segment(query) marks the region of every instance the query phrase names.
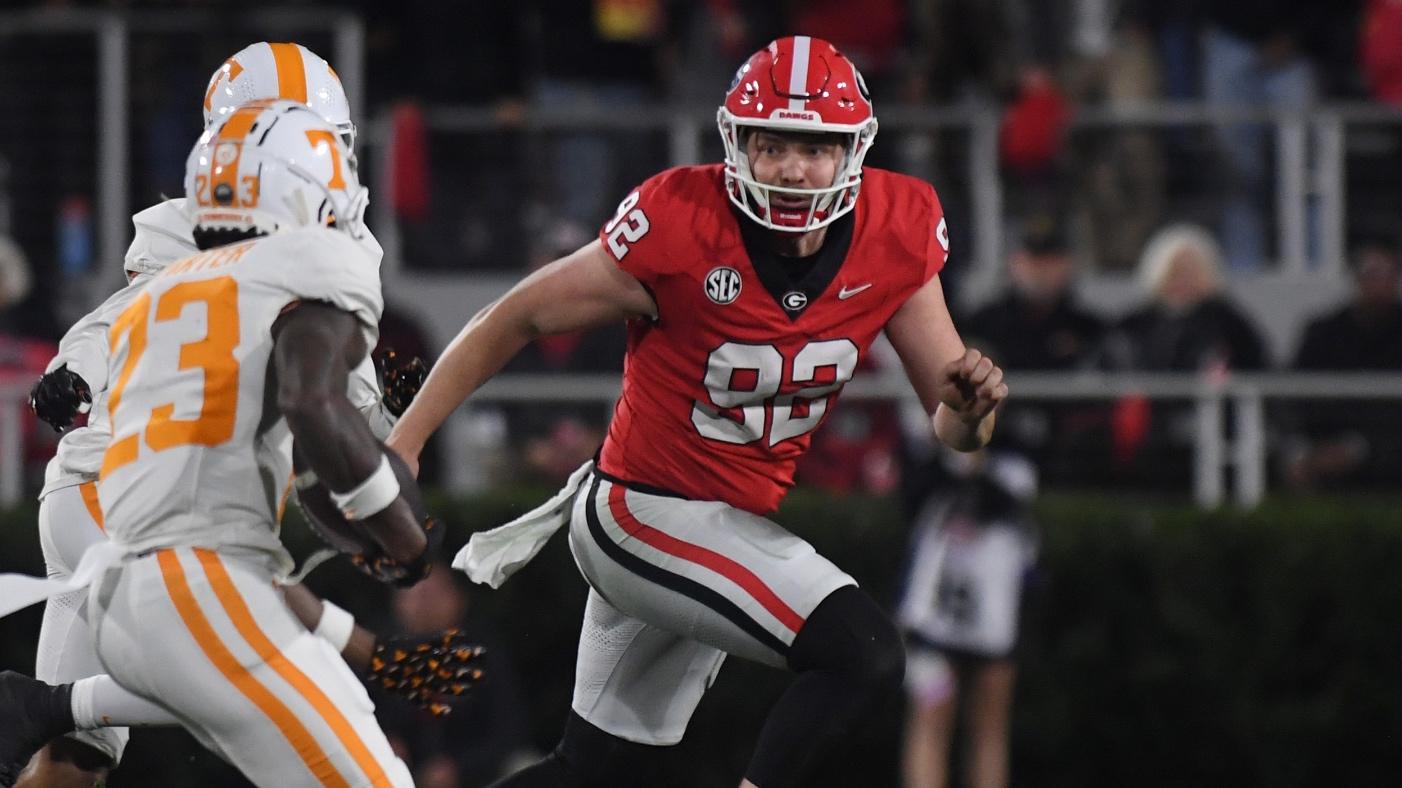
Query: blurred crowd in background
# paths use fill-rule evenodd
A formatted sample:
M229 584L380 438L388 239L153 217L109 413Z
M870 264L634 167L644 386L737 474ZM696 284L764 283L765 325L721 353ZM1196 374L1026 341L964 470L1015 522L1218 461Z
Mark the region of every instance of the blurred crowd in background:
M956 463L925 441L924 423L893 403L847 402L832 415L799 465L799 482L835 493L897 494L912 524L912 582L926 559L943 564L943 586L908 593L901 619L912 635L911 730L945 750L905 756L912 785L947 759L954 671L923 648L984 669L967 677L989 700L973 721L974 740L1006 755L1013 630L990 640L957 621L960 565L976 585L985 560L1013 570L1014 602L1037 545L1028 504L1041 485L1186 491L1192 470L1193 405L1131 397L1093 403L1018 398L1016 373L1090 371L1188 372L1402 370L1402 123L1383 124L1349 139L1347 251L1352 294L1323 312L1300 315L1295 343L1274 350L1227 284L1271 269L1277 258L1271 137L1267 125L1122 126L1071 135L1067 126L1078 110L1170 101L1289 110L1335 101L1402 108L1402 0L1177 0L809 0L802 2L631 0L402 0L387 2L328 3L365 19L365 97L351 96L365 145L392 146L393 168L363 174L377 201L390 201L404 270L466 276L531 270L586 243L629 187L669 164L666 128L532 132L520 124L532 109L601 111L624 119L655 105L707 112L718 103L736 65L765 41L795 31L831 40L859 65L873 93L878 117L886 107L996 110L1001 118L997 143L1008 230L1001 290L955 315L961 334L1009 369L1014 393L990 453ZM73 284L119 261L94 259L95 54L88 38L0 36L0 381L30 381L42 371L65 327L83 311ZM185 155L201 128L197 105L211 70L256 35L219 29L206 36L138 35L132 40L131 205L181 194ZM1402 466L1402 434L1386 403L1275 402L1268 413L1272 481L1295 490L1391 489ZM384 725L411 756L422 785L479 784L525 746L519 683L503 658L485 699L449 727L427 728L412 710L383 705ZM544 408L514 403L475 411L480 469L490 480L557 482L597 450L610 414L603 404ZM974 210L961 157L967 128L883 132L867 163L926 176L942 194L954 238L946 289L957 289ZM542 339L513 360L508 372L617 373L622 366L623 326L611 330ZM470 619L468 591L445 570L392 600L393 628L424 633ZM431 361L438 348L412 306L397 301L390 281L381 346ZM1106 274L1133 275L1139 305L1114 312L1077 296L1077 279ZM213 9L231 16L307 3L132 2L28 3L77 9ZM489 111L495 123L470 132L435 130L430 112L445 105ZM26 451L34 488L55 438L25 418ZM323 32L299 39L334 62L331 36ZM364 135L370 118L388 118L389 139ZM705 134L703 160L719 161L720 144ZM874 371L897 362L879 351L865 362ZM424 469L430 482L441 472L430 455Z
M1268 127L1260 125L1137 128L1069 135L1066 122L1079 109L1166 100L1286 108L1341 101L1402 105L1402 1L1368 0L1322 4L1297 0L1155 3L1132 0L815 0L804 2L609 0L566 2L483 0L466 11L452 3L339 3L365 18L366 102L352 96L367 146L366 119L390 117L394 167L364 174L376 200L392 201L404 270L463 274L531 269L588 241L626 189L668 164L665 134L657 129L529 132L516 125L528 109L601 111L619 118L656 105L710 111L745 54L781 32L799 31L831 39L861 66L877 106L996 107L1002 116L998 145L1007 216L1005 290L957 319L963 334L1011 370L1402 370L1398 199L1402 199L1402 123L1351 139L1348 244L1354 296L1325 314L1300 314L1296 345L1274 351L1225 286L1232 277L1270 269L1276 256ZM23 379L39 371L64 327L82 311L70 284L115 261L96 260L93 221L94 54L81 48L56 59L54 38L11 36L0 46L0 96L11 110L0 124L0 303L0 374ZM1027 404L1010 409L1001 436L1034 455L1051 483L1090 485L1131 480L1181 489L1188 474L1188 411L1132 398L1108 405ZM221 32L208 36L136 35L132 43L131 205L180 194L185 153L200 127L196 104L211 68L248 41L248 33ZM1386 482L1402 444L1382 412L1318 402L1271 413L1274 477L1295 486ZM851 403L837 412L801 468L801 479L831 489L885 492L899 485L902 421L895 407ZM500 455L487 461L508 478L525 471L556 479L597 446L608 409L591 406L552 412L507 407L480 423ZM955 252L945 278L947 291L960 285L972 212L956 143L946 131L883 133L868 162L929 177L946 203ZM512 371L611 372L621 367L622 330L548 338L513 362ZM1076 279L1108 272L1134 273L1142 304L1126 312L1075 299ZM383 346L431 359L437 344L396 297L390 280ZM433 132L425 112L444 105L490 109L499 125L470 133ZM38 6L141 10L223 8L211 3L47 2ZM229 14L302 4L254 2ZM703 158L719 160L719 146L704 133ZM32 435L36 468L48 451L41 435ZM302 41L331 57L329 35Z

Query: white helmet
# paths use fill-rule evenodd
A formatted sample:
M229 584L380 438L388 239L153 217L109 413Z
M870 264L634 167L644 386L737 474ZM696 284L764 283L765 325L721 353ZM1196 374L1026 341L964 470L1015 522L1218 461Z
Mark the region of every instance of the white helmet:
M209 237L243 238L307 226L333 226L358 239L364 236L363 215L368 199L335 128L305 104L294 100L261 100L242 105L203 133L188 158L185 179L186 209L195 228L196 242Z
M343 86L328 62L300 44L259 42L244 48L224 62L211 76L203 103L204 124L206 128L247 102L262 99L288 99L304 103L333 125L348 149L353 153L356 132Z

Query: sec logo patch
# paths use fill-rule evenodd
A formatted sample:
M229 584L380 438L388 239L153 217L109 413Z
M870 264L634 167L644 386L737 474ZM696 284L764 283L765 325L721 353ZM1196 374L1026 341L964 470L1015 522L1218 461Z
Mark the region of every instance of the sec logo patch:
M704 290L708 298L715 303L723 305L732 303L737 299L741 291L742 285L741 276L735 268L721 266L712 269L707 275L704 284Z

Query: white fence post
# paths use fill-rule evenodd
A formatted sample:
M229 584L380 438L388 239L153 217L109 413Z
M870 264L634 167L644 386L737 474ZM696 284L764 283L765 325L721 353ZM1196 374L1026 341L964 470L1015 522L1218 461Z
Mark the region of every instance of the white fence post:
M98 31L97 99L98 149L96 181L98 185L98 203L94 210L99 222L98 234L97 279L105 289L114 288L123 282L119 263L123 258L129 238L129 193L128 134L130 108L128 98L129 39L127 21L121 14L108 13Z
M1235 492L1235 501L1238 506L1252 508L1260 504L1266 492L1266 452L1264 406L1261 392L1254 387L1242 387L1234 397L1234 421L1235 443L1233 448Z
M1224 441L1222 433L1222 392L1220 386L1204 383L1197 396L1196 407L1196 424L1194 454L1194 499L1203 508L1215 508L1221 504L1223 497L1223 477Z
M1293 274L1301 274L1306 270L1308 241L1310 234L1308 215L1306 208L1307 128L1302 114L1292 113L1284 117L1277 117L1277 211L1280 263L1283 270Z
M18 504L21 498L24 463L24 456L21 438L21 414L23 410L22 395L11 397L0 397L0 507L10 507Z

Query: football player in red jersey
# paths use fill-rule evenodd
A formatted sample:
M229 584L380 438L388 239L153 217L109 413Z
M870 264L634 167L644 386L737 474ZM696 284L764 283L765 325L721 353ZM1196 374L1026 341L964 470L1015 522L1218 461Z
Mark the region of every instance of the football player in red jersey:
M825 41L799 35L774 41L742 65L717 115L727 154L725 164L672 168L648 180L626 198L593 243L535 272L473 318L451 344L387 442L412 464L432 430L526 343L540 336L628 320L629 334L622 393L597 463L585 466L547 507L470 543L456 565L494 586L540 544L541 519L569 520L572 551L591 588L584 616L571 714L561 744L547 759L505 780L501 785L632 785L644 780L645 766L677 741L727 653L798 673L767 719L743 784L768 788L801 784L806 766L880 699L898 692L905 665L900 638L889 617L848 575L768 517L792 482L794 465L878 332L886 331L942 441L965 452L983 446L992 434L995 408L1008 394L1001 370L976 350L965 348L951 321L937 274L947 258L947 231L935 190L919 180L861 165L877 131L867 88L852 63Z

